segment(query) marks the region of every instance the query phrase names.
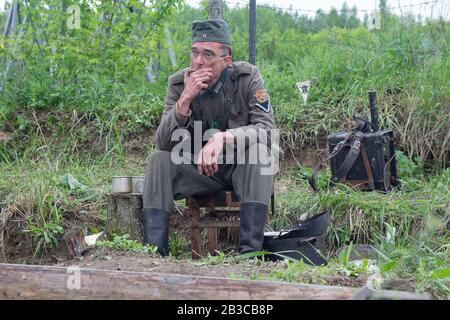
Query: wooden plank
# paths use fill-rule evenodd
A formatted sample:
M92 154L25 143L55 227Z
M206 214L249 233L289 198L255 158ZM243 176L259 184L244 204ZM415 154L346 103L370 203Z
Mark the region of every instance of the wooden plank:
M192 224L198 224L199 218L200 220L200 215L199 208L197 207L191 207L191 208L187 210L191 221L190 231L191 245L192 257L193 259L197 259L201 257L202 251L202 247L201 232L197 225L197 227L192 226Z
M198 195L188 196L186 199L186 205L189 207L195 206L201 208L225 207L234 208L239 208L240 204L239 199L235 193L230 191L220 191L215 194L203 195Z
M213 255L217 252L214 251L218 250L217 232L217 228L208 228L207 232L208 240L208 250L211 255Z
M270 299L275 300L298 299L350 299L355 292L355 288L314 285L306 285L269 281L235 280L223 278L169 274L134 272L105 270L71 267L66 268L62 267L30 265L0 264L0 299L136 299L165 300L180 299L191 300L204 299L209 300L222 299L226 300L259 299L263 300Z
M427 294L419 294L411 292L390 290L381 290L373 289L366 285L362 287L362 288L355 292L352 298L354 300L431 300L431 297Z
M239 226L239 221L234 220L232 221L218 221L214 219L212 219L208 217L204 217L198 222L192 222L191 225L192 228L238 228Z

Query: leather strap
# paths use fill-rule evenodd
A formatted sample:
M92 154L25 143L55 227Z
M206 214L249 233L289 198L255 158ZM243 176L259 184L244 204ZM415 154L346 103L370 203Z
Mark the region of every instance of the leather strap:
M375 189L375 187L373 175L369 160L367 154L364 144L361 144L361 154L365 168L368 179L367 182L369 189Z
M328 161L334 157L342 150L345 145L350 139L352 137L353 133L349 133L344 137L345 138L338 143L337 143L330 154L316 166L311 176L309 178L308 176L308 181L315 193L319 190L318 189L316 181L316 176L318 172L318 171L324 163Z
M333 185L341 180L346 178L347 174L353 165L357 158L360 152L361 142L364 134L360 131L358 131L354 134L354 138L347 156L341 165L336 171L331 178L330 184Z
M275 192L274 190L271 196L271 210L272 216L275 216Z

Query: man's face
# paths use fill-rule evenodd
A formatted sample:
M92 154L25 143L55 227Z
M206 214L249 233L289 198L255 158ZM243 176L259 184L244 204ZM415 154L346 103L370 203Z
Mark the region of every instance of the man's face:
M211 80L206 83L210 86L213 86L218 80L221 74L227 65L231 63L231 57L228 52L226 52L220 48L221 44L214 42L197 42L192 44L191 51L191 68L195 71L205 68L211 68L213 76L212 76Z

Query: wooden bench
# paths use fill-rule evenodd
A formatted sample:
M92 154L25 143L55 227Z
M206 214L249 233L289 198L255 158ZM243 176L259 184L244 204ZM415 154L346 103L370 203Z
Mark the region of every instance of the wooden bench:
M239 227L240 202L236 194L232 191L221 191L213 195L193 195L186 198L187 213L190 218L190 232L192 252L192 258L197 259L203 256L204 252L201 234L202 229L207 229L208 251L211 254L215 254L218 249L218 234L219 228L226 228L231 231L234 227L236 234ZM204 215L201 214L201 208L205 209Z
M192 254L192 259L200 259L204 254L202 236L202 229L207 229L207 251L212 255L216 254L219 249L219 230L225 228L228 234L235 235L234 247L237 248L237 243L239 231L240 201L238 197L233 190L227 190L217 192L219 193L208 195L193 195L186 198L187 213L190 218L190 231ZM202 215L201 211L202 207L206 210ZM272 195L272 212L274 198ZM269 220L269 214L267 214L267 225Z

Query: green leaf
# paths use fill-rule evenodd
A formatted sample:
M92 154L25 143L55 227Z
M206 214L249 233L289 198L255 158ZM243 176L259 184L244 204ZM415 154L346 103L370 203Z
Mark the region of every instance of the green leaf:
M431 278L434 279L441 279L445 278L450 277L450 269L441 269L439 270L433 271L431 274Z
M84 190L88 189L88 187L79 182L75 177L68 173L61 176L60 181L63 186L67 186L69 187L71 191L76 190Z
M392 270L396 267L397 263L397 261L391 261L385 264L381 267L381 271L382 273L391 271Z

